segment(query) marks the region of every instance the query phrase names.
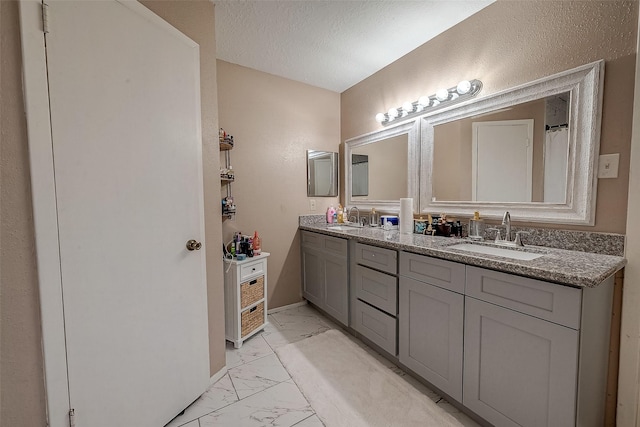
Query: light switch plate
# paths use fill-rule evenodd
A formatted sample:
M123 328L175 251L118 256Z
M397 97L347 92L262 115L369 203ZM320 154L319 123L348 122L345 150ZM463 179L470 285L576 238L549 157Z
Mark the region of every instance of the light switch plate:
M309 208L312 212L316 210L316 200L314 199L309 199Z
M614 154L599 155L598 178L618 178L619 152Z

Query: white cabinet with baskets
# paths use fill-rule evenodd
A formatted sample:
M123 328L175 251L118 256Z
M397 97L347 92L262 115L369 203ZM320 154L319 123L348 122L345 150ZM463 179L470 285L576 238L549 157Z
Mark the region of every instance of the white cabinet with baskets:
M267 258L270 254L263 251L261 254L241 261L225 259L225 272L224 276L225 294L225 338L234 344L235 348L240 348L243 342L264 328L267 323Z

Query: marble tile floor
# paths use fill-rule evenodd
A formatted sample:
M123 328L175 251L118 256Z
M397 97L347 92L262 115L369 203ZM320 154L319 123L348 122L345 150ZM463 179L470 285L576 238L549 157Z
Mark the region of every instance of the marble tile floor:
M268 316L269 322L264 331L247 340L240 349L235 349L232 344L227 342L226 359L228 372L214 384L195 402L185 410L184 414L171 421L166 427L212 427L216 426L231 427L275 426L320 427L324 425L280 362L274 350L289 343L296 342L331 329L341 329L338 325L308 304L273 313ZM355 342L408 382L427 396L456 418L466 427L479 426L455 407L357 339L353 338Z

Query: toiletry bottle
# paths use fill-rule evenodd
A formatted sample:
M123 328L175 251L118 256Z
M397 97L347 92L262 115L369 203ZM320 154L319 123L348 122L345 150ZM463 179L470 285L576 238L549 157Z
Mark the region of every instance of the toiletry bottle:
M378 218L376 213L375 208L372 208L369 220L369 225L372 226L377 226L378 224Z
M469 230L468 234L471 239L482 240L482 234L481 225L483 221L480 217L479 212L475 210L473 218L469 222Z
M344 224L344 212L342 207L341 204L339 204L337 212L337 222L342 224L343 222Z
M334 218L335 210L333 206L331 205L327 210L327 223L331 224L332 223L334 222Z
M246 240L248 241L247 249L247 253L248 257L253 257L254 255L253 239L254 238L250 237Z
M253 243L253 247L254 255L256 255L256 256L261 254L261 238L258 236L257 231L254 231Z

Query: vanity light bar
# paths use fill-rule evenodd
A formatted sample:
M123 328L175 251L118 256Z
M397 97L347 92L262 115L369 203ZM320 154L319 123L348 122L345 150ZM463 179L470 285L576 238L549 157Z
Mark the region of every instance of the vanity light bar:
M395 120L400 119L419 114L423 114L472 98L480 92L483 86L480 80L475 79L470 81L465 80L460 82L458 85L447 89L441 89L431 96L422 96L417 101L411 102L405 102L401 107L395 108L391 108L388 112L376 114L375 120L384 125L388 124Z

